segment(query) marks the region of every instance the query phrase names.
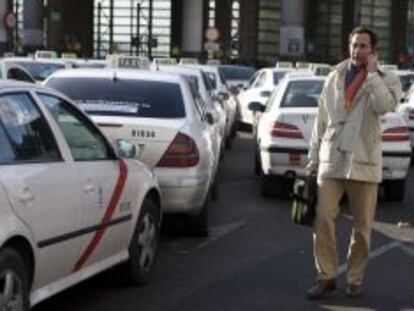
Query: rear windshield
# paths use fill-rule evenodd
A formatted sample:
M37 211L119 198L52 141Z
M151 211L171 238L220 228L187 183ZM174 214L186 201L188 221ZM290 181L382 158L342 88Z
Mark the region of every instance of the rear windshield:
M323 88L324 82L325 81L319 80L317 81L291 81L288 86L286 90L282 100L281 107L317 107L319 98Z
M185 109L180 86L175 83L141 80L86 78L52 78L47 83L47 85L60 91L75 101L81 109L92 115L124 116L131 117L158 118L181 118L185 117Z
M56 71L60 69L64 69L66 65L62 64L42 62L40 62L32 61L34 62L22 61L14 61L12 62L21 66L27 70L33 77L35 80L42 81L44 80L50 75Z
M250 67L234 66L228 66L230 67L225 66L221 66L220 68L219 66L219 71L223 74L226 80L249 80L251 76L255 73L255 69Z

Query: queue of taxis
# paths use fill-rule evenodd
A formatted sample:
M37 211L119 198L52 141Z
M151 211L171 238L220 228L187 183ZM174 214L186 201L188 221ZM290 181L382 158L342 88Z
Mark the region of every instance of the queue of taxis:
M207 110L213 116L213 121L211 125L212 131L211 135L213 142L213 150L215 155L218 160L216 161L214 171L217 172L219 161L222 157L224 153L225 144L226 122L226 114L223 106L221 106L219 100L214 98L211 89L211 85L209 85L209 81L204 72L200 69L183 66L160 66L158 69L159 71L171 73L180 75L186 78L199 95L200 99L204 104ZM215 192L213 196L217 196Z
M124 263L125 277L135 284L141 284L149 281L156 256L162 211L162 198L156 177L144 164L134 159L136 148L133 144L121 139L111 144L96 125L64 95L54 90L36 84L8 81L0 81L0 88L0 309L27 311L30 307L63 290L117 264Z
M215 187L219 156L216 143L221 143L216 131L217 123L195 87L184 77L178 74L136 69L125 69L121 67L136 65L140 68L149 68L148 64L142 59L135 60L131 57L126 59L119 57L117 68L95 69L74 69L56 72L45 81L46 85L55 88L73 99L79 107L89 114L97 124L113 142L119 139L126 139L138 147L139 151L137 158L152 168L159 181L163 200L163 213L188 215L186 225L190 234L204 236L208 234L208 213L209 203Z
M217 66L207 65L192 64L190 65L185 65L186 67L195 68L201 69L204 74L207 86L212 98L219 102L223 109L225 113L225 133L224 131L225 147L230 148L235 135L236 129L236 122L238 115L237 99L230 91L223 76L220 72Z
M273 194L277 186L282 187L289 184L289 180L296 176L304 176L309 143L317 110L319 97L323 87L325 78L318 76L292 76L286 77L272 94L266 106L259 102L253 102L249 105L253 112L261 112L262 114L257 126L255 168L255 172L262 175L262 194L267 195ZM386 198L393 200L403 200L405 192L405 182L410 163L411 149L407 126L400 114L393 112L385 115L381 118L383 158L383 185Z

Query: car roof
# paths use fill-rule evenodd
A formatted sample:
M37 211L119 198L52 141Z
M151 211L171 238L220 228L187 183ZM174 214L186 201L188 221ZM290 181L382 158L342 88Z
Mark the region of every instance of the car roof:
M157 81L161 81L174 83L178 83L182 81L182 77L177 74L167 72L130 69L104 68L88 68L84 69L68 69L61 71L56 72L51 75L50 78L93 78L112 79L115 77L127 79L131 79Z
M293 75L294 76L287 76L283 79L285 79L289 81L324 81L326 80L326 76L307 75L301 75L297 76Z

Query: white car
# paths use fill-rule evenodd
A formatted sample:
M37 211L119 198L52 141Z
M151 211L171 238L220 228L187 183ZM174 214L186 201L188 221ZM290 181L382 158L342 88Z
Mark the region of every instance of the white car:
M39 85L16 82L0 82L0 285L0 305L2 310L25 310L45 299L104 270L123 262L127 263L127 277L137 284L149 281L155 258L161 219L161 197L157 181L154 175L145 165L134 159L135 146L125 141L118 141L116 150L92 121L64 96L57 92Z
M256 69L252 67L247 66L235 65L218 65L220 73L224 76L226 83L233 94L237 95L240 89L247 86L248 81L249 81L256 71Z
M240 107L240 122L244 124L250 125L254 125L254 116L252 112L248 107L249 103L254 101L260 103L265 104L274 89L287 73L294 71L296 69L288 68L264 68L255 73L255 74L250 80L245 90L241 91L238 96L238 100Z
M208 111L212 114L214 122L210 125L215 133L212 137L213 139L213 150L218 160L216 165L224 154L226 123L226 115L223 107L221 106L219 101L215 99L212 93L211 85L208 85L208 79L205 73L200 69L181 66L163 66L159 68L159 70L165 72L173 73L181 75L187 79L197 90Z
M256 173L262 174L262 190L265 195L270 194L276 189L271 187L279 181L284 181L297 175L301 176L305 175L305 167L308 161L307 157L309 144L317 109L319 97L323 87L324 77L308 76L310 77L287 77L272 95L266 107L257 101L249 106L254 110L263 112L257 126L257 143L255 163ZM405 122L399 114L392 112L382 117L381 124L382 128L383 170L383 184L386 197L393 200L402 200L404 196L406 178L410 163L411 149L408 132Z
M190 233L201 236L208 235L208 208L210 195L216 185L217 160L213 151L213 137L216 133L211 128L212 117L198 94L181 75L139 70L113 69L74 69L58 72L51 76L45 83L72 98L80 108L86 111L111 140L126 139L140 148L139 159L152 168L158 178L163 198L163 213L183 214L191 216L188 225Z
M201 69L204 73L207 81L211 90L213 97L217 97L217 101L221 102L223 108L226 116L225 127L225 131L224 135L226 142L226 147L231 147L231 140L234 138L236 129L236 117L238 116L237 111L237 100L235 96L231 93L226 84L225 80L223 76L219 71L217 66L205 65L186 65L186 67L195 68Z

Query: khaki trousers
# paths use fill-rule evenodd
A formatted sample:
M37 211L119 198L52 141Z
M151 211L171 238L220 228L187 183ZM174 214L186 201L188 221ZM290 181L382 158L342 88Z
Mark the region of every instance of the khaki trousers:
M376 207L377 199L378 183L363 182L341 179L325 178L318 181L318 194L317 213L314 224L314 257L319 279L328 279L335 278L337 273L338 263L337 249L335 231L335 221L339 212L339 202L345 192L348 198L349 209L353 217L352 223L353 228L348 251L347 261L348 265L347 278L348 284L357 285L361 285L363 281L363 274L369 258L371 230Z

